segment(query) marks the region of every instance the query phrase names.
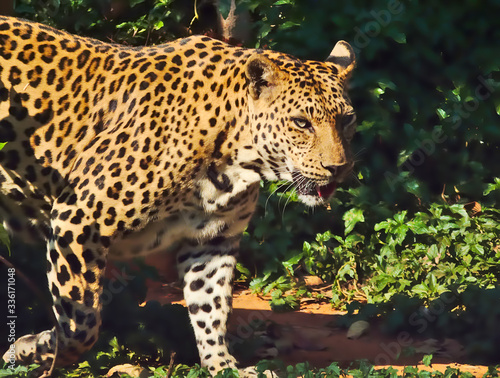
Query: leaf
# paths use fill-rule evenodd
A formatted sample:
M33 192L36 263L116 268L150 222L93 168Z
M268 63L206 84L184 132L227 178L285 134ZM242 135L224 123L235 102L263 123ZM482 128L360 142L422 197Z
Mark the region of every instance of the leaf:
M470 250L470 246L466 244L456 244L455 246L455 250L458 257L462 257L466 255Z
M395 282L395 278L389 275L385 274L380 274L374 278L376 286L379 291L383 290L387 285Z
M259 39L263 39L264 38L268 35L272 28L271 25L267 24L264 24L261 28L260 32L258 36Z
M292 274L294 271L294 266L296 266L300 261L303 257L303 253L299 253L299 254L293 256L288 260L282 262L283 265L289 274Z
M436 109L436 111L438 114L441 120L445 119L449 116L446 113L446 111L440 108Z
M464 218L468 219L469 217L468 213L467 212L462 204L456 204L449 207L449 209L454 213L458 214Z
M494 178L495 183L489 183L483 193L484 196L486 196L492 192L497 190L500 191L500 178Z
M406 42L406 35L403 33L395 33L393 37L393 38L397 43L401 44L405 44Z
M347 264L346 264L340 268L337 274L338 276L344 278L347 274L350 278L354 278L355 276L355 272L351 265Z
M411 291L416 294L420 297L428 297L430 291L426 284L424 283L422 284L418 284L412 287Z
M321 242L326 242L330 240L330 239L335 236L329 231L324 232L326 233L321 234L317 234L316 237L316 241Z
M406 209L405 211L403 211L394 215L394 217L395 221L401 224L404 223L405 218L407 213Z
M290 264L294 265L298 264L303 257L303 254L301 253L299 253L290 258L287 262Z
M249 269L244 266L240 263L237 263L236 268L241 274L247 277L251 277L251 273Z
M407 224L412 232L419 235L423 234L428 233L429 229L425 221L419 217L418 219L417 217L406 223Z
M300 24L292 21L287 21L281 25L282 30L283 29L287 29L295 26L300 26Z
M470 244L470 249L474 252L478 254L483 255L485 254L485 251L483 246L479 244L472 244L471 246Z
M352 208L343 215L342 219L344 220L345 228L345 233L346 235L352 231L355 225L359 222L364 222L365 220L363 213L363 210L360 208Z
M433 356L432 354L428 354L428 355L423 356L422 361L423 364L428 367L432 365L431 364Z
M129 0L130 7L135 7L137 5L145 2L145 0Z
M389 221L383 221L378 223L374 226L374 230L377 231L384 230L388 230L392 225L391 220L387 220Z
M162 28L163 28L164 24L164 22L160 20L161 21L157 21L154 25L154 30L158 30Z
M400 224L394 231L394 232L396 235L396 236L395 240L398 245L401 245L405 238L408 230L410 228L405 224Z
M426 254L429 259L433 260L437 258L439 254L439 252L438 248L436 244L434 244L430 246Z
M345 238L345 245L349 248L351 248L355 246L360 243L363 243L364 239L364 236L360 234L356 233L353 233Z
M436 277L433 273L429 273L428 278L428 286L431 291L434 292L437 290L437 281Z

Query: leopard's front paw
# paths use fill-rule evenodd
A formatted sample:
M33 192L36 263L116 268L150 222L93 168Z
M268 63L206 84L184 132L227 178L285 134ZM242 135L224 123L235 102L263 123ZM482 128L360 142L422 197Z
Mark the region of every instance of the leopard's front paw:
M270 378L274 378L278 377L278 375L269 370L267 370L261 373L257 372L257 370L252 366L249 367L241 369L237 369L240 376L240 378L254 378L259 377L259 374L263 374L265 377Z
M54 357L55 336L53 331L47 330L35 335L26 335L19 338L12 344L2 357L5 362L9 364L29 365L35 363L39 364L44 367L50 366Z

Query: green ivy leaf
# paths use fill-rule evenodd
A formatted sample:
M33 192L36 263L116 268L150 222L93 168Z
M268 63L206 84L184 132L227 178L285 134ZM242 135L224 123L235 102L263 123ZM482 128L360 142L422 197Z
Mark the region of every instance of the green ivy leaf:
M303 257L303 255L302 253L298 253L292 257L287 261L288 263L294 265L298 264Z
M295 26L300 26L300 24L292 21L287 21L281 25L282 30L283 29L287 29Z
M412 287L411 291L415 294L416 294L420 297L428 297L430 291L428 287L425 283L421 283L423 284L418 284Z
M394 218L396 222L401 224L404 223L406 215L407 215L407 210L403 211L394 215Z
M389 221L384 221L377 223L374 227L374 229L375 231L386 230L390 229L392 226L392 220L387 220Z
M484 255L485 253L484 247L482 245L478 244L472 244L471 246L470 244L470 249L477 254Z
M455 250L458 257L462 257L468 254L470 250L470 246L466 244L456 244L455 246Z
M428 233L429 229L427 225L425 220L420 217L417 217L412 220L407 223L407 224L412 232L419 235L423 234Z
M396 244L401 245L406 236L407 232L409 228L406 224L401 224L395 228L394 232L396 236L395 240Z
M329 231L324 232L326 233L321 234L317 234L316 237L316 241L321 242L326 242L330 240L330 239L335 236Z
M130 7L134 7L139 4L143 3L146 0L129 0Z
M251 277L251 273L249 269L242 265L241 263L237 263L236 265L236 269L244 276L248 278L249 277Z
M425 366L430 367L431 365L432 360L433 356L434 355L430 354L428 355L424 355L422 359L422 362Z
M343 265L341 268L338 272L338 276L344 278L344 280L346 275L350 277L350 278L354 278L355 276L355 272L352 266L348 264Z
M387 285L395 282L395 278L390 275L386 274L381 274L374 278L376 286L379 291L383 290Z
M359 222L364 222L365 220L363 213L363 210L360 208L352 208L344 214L342 219L344 220L345 228L345 235L349 234L353 229L355 225Z
M438 257L439 253L439 250L436 244L434 244L430 246L427 252L427 257L432 260L433 260Z
M152 29L156 30L160 30L159 29L163 28L164 24L164 22L160 20L156 22L155 21L154 28Z
M494 178L495 183L488 183L487 188L484 190L483 195L486 196L490 194L491 192L496 191L500 191L500 178Z
M295 255L291 258L287 260L282 262L283 265L288 273L291 274L294 272L294 268L300 261L303 257L304 256L303 253L298 253L300 254Z
M349 248L355 247L358 244L363 242L364 240L364 235L358 234L359 233L354 233L350 235L348 235L345 239L345 245Z
M434 274L430 273L429 274L427 278L428 278L428 287L432 293L436 292L438 288L436 276Z

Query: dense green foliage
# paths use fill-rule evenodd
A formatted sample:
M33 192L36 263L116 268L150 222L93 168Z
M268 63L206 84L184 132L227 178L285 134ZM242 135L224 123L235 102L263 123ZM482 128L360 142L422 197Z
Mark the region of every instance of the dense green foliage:
M249 11L253 21L253 37L247 46L270 48L290 53L301 58L324 59L337 40L344 39L352 44L358 56L358 65L352 79L350 92L358 117L358 133L353 143L357 164L357 174L338 191L329 208L305 209L287 185L265 183L256 214L242 242L242 263L239 267L241 279L249 279L254 290L272 294L275 308L296 308L301 296L316 296L341 308L353 300L370 303L364 307L356 303L347 307L362 317L389 316L388 331L395 332L405 328L412 313L449 293L456 298L445 314L427 330L448 329L451 334L439 334L446 338L474 322L487 326L467 332L469 344L488 359L500 345L498 288L500 249L500 116L500 52L497 47L500 36L497 19L500 3L494 0L455 2L448 0L425 5L418 1L378 0L367 3L360 0L341 2L329 0L240 0L238 10ZM16 0L16 15L105 40L138 45L158 43L191 33L213 32L215 17L205 2L199 1L196 19L194 1L172 0L45 0ZM311 293L297 279L307 274L317 275L333 287L331 295ZM227 13L229 0L220 0L222 12ZM25 328L40 329L39 321L29 324ZM26 306L35 314L40 312L37 306Z
M332 212L318 210L304 217L302 207L283 203L295 201L292 195L289 199L271 198L266 207L271 211L281 201L280 215L265 219L261 210L249 237L279 254L274 263L267 260L266 272L291 272L282 267L281 261L296 261L297 252L302 250L302 241L322 240L323 231L343 236L344 228L340 219L349 216L361 217L365 221L353 230L346 229L347 240L336 241L344 246L343 253L331 242L324 251L321 264L302 261L304 267L311 273L345 281L346 274L338 274L335 268L343 267L352 279L369 279L373 274L374 259L386 258L386 269L378 262L385 274L377 286L372 285L364 289L369 298L375 300L388 299L378 295L384 280L402 281L406 287L409 274L415 274L415 284L429 269L420 270L418 259L426 255L425 246L432 248L429 253L435 255L435 245L441 249L447 242L459 276L473 264L472 275L480 281L484 271L474 264L475 259L498 260L499 228L499 214L495 209L500 197L498 181L500 154L500 137L499 118L500 104L498 54L493 47L499 32L491 15L498 5L494 2L456 4L449 2L424 7L417 2L373 2L370 7L356 1L342 6L337 2L316 1L317 7L302 7L287 7L283 11L290 21L300 23L300 27L289 29L276 28L270 38L274 47L305 57L322 58L337 39L349 40L358 52L358 67L353 76L351 92L359 120L359 131L353 148L358 157L358 180L351 180L350 188L337 193ZM475 200L489 208L472 219L472 226L462 227L457 224L471 221L461 206ZM464 233L461 240L440 241L447 232L446 219ZM386 223L391 219L402 224L411 221L435 227L405 230ZM442 258L432 263L438 271L453 269L445 252ZM439 293L427 283L417 295L431 297ZM469 252L460 248L466 239L466 244L478 243L484 247ZM488 276L493 280L482 281L486 285L495 284L498 276L493 267ZM481 242L481 223L490 224L488 234ZM464 282L451 276L445 279L445 286ZM405 260L391 267L403 251ZM475 19L484 20L479 28ZM306 245L303 256L310 256ZM451 208L447 204L458 204Z

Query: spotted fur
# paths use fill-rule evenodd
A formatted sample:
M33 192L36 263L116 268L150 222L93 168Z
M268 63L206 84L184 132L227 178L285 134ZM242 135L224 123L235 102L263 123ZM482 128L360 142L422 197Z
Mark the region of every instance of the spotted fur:
M28 236L46 240L48 281L60 330L58 366L73 363L98 340L103 272L108 258L123 258L161 251L175 253L202 364L213 372L236 365L226 346L226 321L231 309L231 284L240 237L255 209L260 179L292 181L305 204L318 205L331 195L337 182L344 180L353 165L348 146L355 129L353 111L344 88L355 62L350 45L339 41L326 62L302 61L282 53L234 47L204 36L195 36L152 47L121 46L72 35L40 24L12 18L0 17L0 142L7 142L0 152L0 216L9 230ZM21 338L16 342L16 359L22 363L36 362L46 366L52 360L56 333L51 330Z

